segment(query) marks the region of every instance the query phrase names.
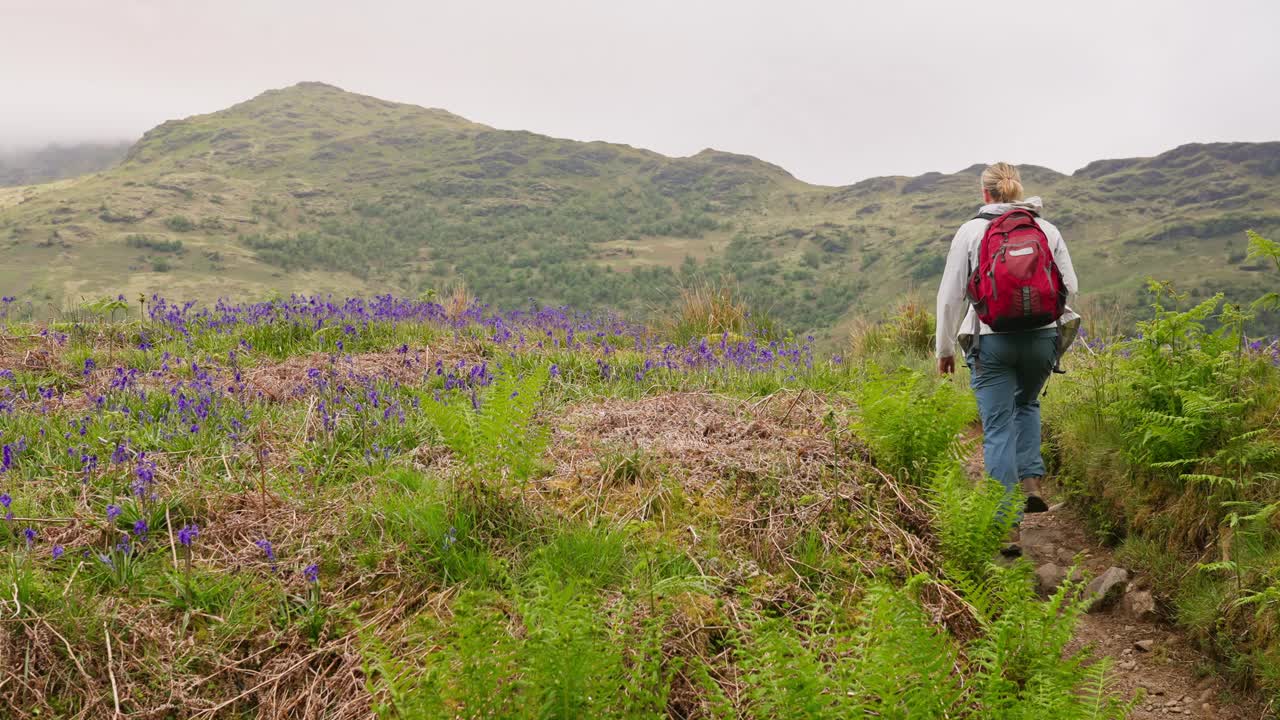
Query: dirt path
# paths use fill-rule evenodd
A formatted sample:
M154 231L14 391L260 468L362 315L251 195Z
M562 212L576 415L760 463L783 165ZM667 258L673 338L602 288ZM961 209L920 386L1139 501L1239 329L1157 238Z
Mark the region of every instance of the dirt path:
M1276 717L1260 704L1233 691L1224 680L1209 672L1210 660L1191 646L1179 631L1155 618L1143 602L1144 578L1138 574L1125 583L1126 595L1108 608L1084 615L1072 649L1090 645L1096 655L1112 658L1112 691L1130 699L1145 691L1145 699L1137 705L1131 717L1137 720L1177 717L1225 719L1256 719ZM1048 564L1068 569L1077 555L1088 577L1098 577L1117 564L1111 552L1088 539L1078 518L1067 508L1055 505L1051 512L1029 515L1023 521L1021 541L1025 554L1042 573L1052 574Z
M1125 594L1106 607L1084 615L1070 649L1091 648L1095 657L1106 657L1113 661L1109 679L1112 691L1126 698L1143 697L1129 717L1133 720L1185 717L1219 720L1270 720L1277 717L1274 710L1232 688L1213 671L1213 661L1195 648L1178 629L1163 621L1154 611L1154 605L1143 603L1140 593L1149 590L1149 578L1130 572L1127 580L1117 590ZM1091 540L1082 522L1069 506L1052 504L1049 512L1026 515L1022 523L1020 543L1026 556L1036 568L1042 591L1046 589L1040 575L1055 576L1048 565L1057 566L1060 578L1078 560L1086 579L1097 578L1119 564L1111 550ZM983 475L981 428L974 426L965 436L973 449L965 463L968 474L975 479Z

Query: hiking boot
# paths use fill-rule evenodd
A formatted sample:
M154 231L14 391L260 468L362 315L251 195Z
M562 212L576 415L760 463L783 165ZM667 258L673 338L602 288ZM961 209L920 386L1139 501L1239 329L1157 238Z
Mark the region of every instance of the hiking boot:
M1049 508L1045 500L1044 501L1039 477L1026 477L1021 480L1022 489L1026 498L1025 513L1041 513L1046 512Z
M1000 554L1007 558L1016 558L1022 556L1022 549L1020 545L1020 528L1016 524L1011 530L1006 545L1000 549Z

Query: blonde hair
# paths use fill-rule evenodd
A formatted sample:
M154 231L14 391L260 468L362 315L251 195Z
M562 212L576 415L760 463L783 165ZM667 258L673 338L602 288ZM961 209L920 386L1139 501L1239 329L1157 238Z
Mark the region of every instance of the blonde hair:
M1023 188L1017 167L1005 162L997 162L984 170L981 176L981 183L983 188L995 202L1015 202L1023 199Z

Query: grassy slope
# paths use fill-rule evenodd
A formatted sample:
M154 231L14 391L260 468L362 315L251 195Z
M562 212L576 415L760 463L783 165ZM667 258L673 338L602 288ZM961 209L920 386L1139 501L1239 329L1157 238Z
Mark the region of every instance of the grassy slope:
M973 414L972 401L950 384L907 373L880 377L860 363L803 362L804 354L677 350L671 370L644 362L665 357L661 343L633 351L630 326L603 322L584 332L581 317L506 318L503 327L555 329L556 348L500 337L497 323L446 319L443 308L416 308L419 320L386 321L353 308L310 310L278 305L239 312L242 322L213 329L162 321L10 326L0 349L0 428L6 441L2 491L15 519L0 523L0 580L13 596L0 629L0 701L20 718L84 716L367 718L379 705L387 718L525 717L988 718L997 706L1009 717L1108 718L1121 716L1105 697L1104 663L1084 672L1064 649L1079 605L1034 601L1029 566L986 567L1008 528L993 520L1002 497L970 489L958 474L935 476L936 497L921 486Z
M751 295L792 327L827 330L903 292L904 282L930 293L951 232L974 211L977 165L955 174L878 178L839 188L811 186L758 159L710 151L677 160L622 145L576 142L489 128L448 113L356 95L326 85L307 83L267 93L221 112L166 123L147 133L119 168L52 187L16 188L0 192L0 286L9 294L50 301L118 293L161 292L171 297L261 296L269 292L418 292L462 279L482 297L509 306L532 296L544 301L646 309L661 302L689 256L703 273L734 275ZM1187 145L1154 158L1095 162L1069 177L1043 168L1025 168L1027 190L1046 196L1049 216L1065 230L1087 287L1133 305L1143 276L1171 278L1198 292L1235 287L1252 296L1263 280L1229 258L1245 226L1274 234L1280 225L1280 143ZM160 253L125 245L126 236L183 241L183 253ZM176 231L173 217L188 219L195 227Z

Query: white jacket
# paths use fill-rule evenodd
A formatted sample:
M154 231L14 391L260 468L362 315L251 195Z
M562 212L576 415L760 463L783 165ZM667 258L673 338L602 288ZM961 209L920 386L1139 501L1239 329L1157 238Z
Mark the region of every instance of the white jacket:
M985 324L978 323L975 312L968 300L966 292L971 269L977 266L980 242L989 221L976 218L963 224L956 233L951 244L937 297L936 350L938 358L955 356L957 336L961 333L970 334L975 324L980 325L980 334L993 334L993 330ZM1078 281L1065 243L1059 230L1049 222L1038 217L1043 207L1042 198L1032 197L1022 202L991 204L981 207L979 214L1003 214L1018 208L1032 210L1037 216L1037 221L1047 236L1050 248L1068 291L1068 305L1073 301L1078 292ZM1062 319L1064 323L1077 316L1069 309ZM1054 328L1057 322L1044 327Z

